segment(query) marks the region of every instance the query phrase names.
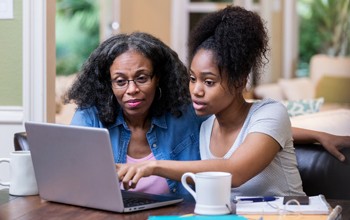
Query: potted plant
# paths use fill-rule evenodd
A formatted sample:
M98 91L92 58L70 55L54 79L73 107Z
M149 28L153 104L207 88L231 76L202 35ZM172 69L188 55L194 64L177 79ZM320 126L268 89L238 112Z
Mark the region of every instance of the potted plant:
M311 57L316 54L325 54L331 56L350 56L350 0L299 0L300 12L300 46L299 44L300 52L300 57L301 65L309 62Z

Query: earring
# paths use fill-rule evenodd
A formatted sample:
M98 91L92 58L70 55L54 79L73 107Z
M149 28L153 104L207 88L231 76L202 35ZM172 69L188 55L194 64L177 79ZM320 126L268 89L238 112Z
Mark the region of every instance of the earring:
M160 87L158 87L159 93L158 101L159 100L160 100L162 96L162 91Z

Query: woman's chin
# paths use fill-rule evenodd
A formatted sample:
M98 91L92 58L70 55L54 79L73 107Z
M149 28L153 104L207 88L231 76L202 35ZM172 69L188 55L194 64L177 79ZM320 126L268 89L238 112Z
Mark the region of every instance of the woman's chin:
M196 115L199 116L205 116L212 115L206 111L200 110L195 110Z
M136 118L143 117L147 117L148 113L148 111L143 110L145 109L134 108L130 109L130 108L128 109L124 109L124 115L125 115L129 118Z

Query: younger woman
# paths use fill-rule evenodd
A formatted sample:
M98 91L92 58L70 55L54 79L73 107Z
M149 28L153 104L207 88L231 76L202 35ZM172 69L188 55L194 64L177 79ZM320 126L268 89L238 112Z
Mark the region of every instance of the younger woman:
M272 100L265 100L253 103L246 102L242 94L251 73L257 76L266 59L268 48L268 37L262 20L258 15L239 7L228 6L223 10L210 14L199 22L190 38L189 46L190 64L189 73L190 81L189 86L194 109L197 115L204 116L212 115L201 125L200 134L200 147L201 161L153 161L131 165L127 164L119 166L118 174L126 189L134 187L142 176L157 175L176 180L180 180L183 173L187 172L216 171L223 171L232 173L232 185L234 195L304 195L301 178L297 168L297 164L293 144L291 125L286 108L280 103Z

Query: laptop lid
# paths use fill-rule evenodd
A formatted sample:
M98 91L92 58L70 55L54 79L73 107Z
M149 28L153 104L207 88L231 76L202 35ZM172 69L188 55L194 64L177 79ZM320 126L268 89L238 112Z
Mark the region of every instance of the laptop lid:
M160 202L136 207L124 207L122 192L117 176L108 129L46 123L32 122L25 122L25 126L30 150L32 155L33 164L38 186L40 197L46 200L51 201L87 207L117 212L126 212L158 207L181 202L183 198L173 197L153 196L152 200L157 199L154 197L161 197ZM145 196L149 194L144 193L128 192L129 194Z

